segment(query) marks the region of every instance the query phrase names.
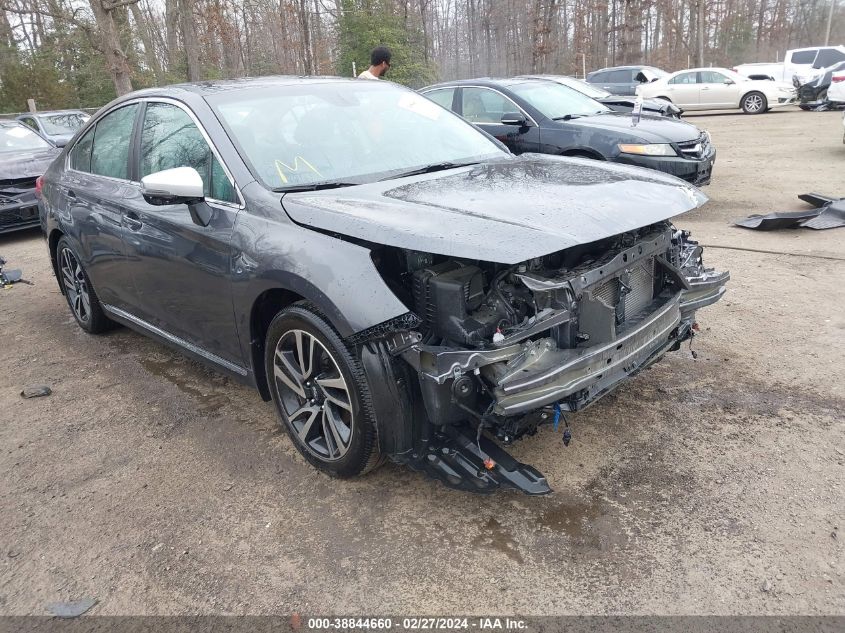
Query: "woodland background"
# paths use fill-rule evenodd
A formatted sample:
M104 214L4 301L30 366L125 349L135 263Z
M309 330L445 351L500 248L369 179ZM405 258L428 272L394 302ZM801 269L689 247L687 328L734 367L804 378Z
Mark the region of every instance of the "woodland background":
M671 71L695 65L729 66L749 61L776 61L790 48L823 44L830 19L830 44L845 44L845 2L833 0L169 0L0 0L0 112L25 111L27 98L35 98L39 109L101 106L115 96L139 88L176 82L273 74L333 74L350 76L355 62L359 72L368 66L369 51L378 44L390 46L394 55L389 79L417 87L439 80L477 76L506 76L525 73L582 74L601 67L629 63L648 63Z

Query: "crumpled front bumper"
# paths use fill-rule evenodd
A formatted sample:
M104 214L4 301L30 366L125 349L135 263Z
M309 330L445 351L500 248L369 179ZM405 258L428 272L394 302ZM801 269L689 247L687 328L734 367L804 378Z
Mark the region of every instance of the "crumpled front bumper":
M36 227L40 225L40 221L34 189L23 193L15 191L14 195L6 194L0 189L0 233L4 233Z
M618 383L655 361L673 346L688 337L690 324L682 325L681 294L678 293L658 309L639 322L630 323L613 341L581 349L557 349L552 339L544 339L531 344L522 357L513 362L514 366L499 383L494 393L497 401L495 411L502 415L515 415L563 400L578 392L579 396L569 409L577 410L596 400Z
M622 381L634 375L692 336L693 317L697 309L715 303L724 295L729 272L705 271L700 277L688 278L690 288L677 294L646 316L636 321L628 321L613 341L581 349L558 349L551 337L529 344L520 357L510 360L508 373L500 379L494 393L497 401L495 411L502 415L513 415L527 412L578 395L574 400L570 399L569 410L578 410L596 401Z

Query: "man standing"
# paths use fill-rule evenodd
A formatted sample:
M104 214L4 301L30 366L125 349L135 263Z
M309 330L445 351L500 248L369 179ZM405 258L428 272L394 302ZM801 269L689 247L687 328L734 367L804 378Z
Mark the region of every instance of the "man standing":
M377 80L386 74L390 67L391 53L388 48L379 46L373 49L371 56L371 64L368 69L359 74L358 79L368 79Z

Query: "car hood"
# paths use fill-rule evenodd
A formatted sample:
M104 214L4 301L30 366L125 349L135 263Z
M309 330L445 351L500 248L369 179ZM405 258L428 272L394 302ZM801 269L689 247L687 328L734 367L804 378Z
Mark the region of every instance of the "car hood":
M556 121L562 125L588 127L609 131L620 135L619 141L624 142L639 138L648 143L686 142L698 139L702 133L697 127L689 123L675 119L663 117L642 117L635 127L632 116L628 114L618 114L605 113L601 114L577 118L567 121Z
M43 175L51 163L60 153L59 149L53 147L31 151L9 152L0 152L0 181L27 178L33 178Z
M670 114L683 112L682 110L670 102L662 99L643 99L643 112L655 112L663 114ZM637 96L623 96L612 95L596 99L606 105L619 105L633 108L637 100Z
M282 204L290 218L301 225L370 242L449 256L508 264L514 264L577 245L589 243L671 218L703 204L707 199L698 189L679 179L657 171L585 159L527 154L442 172L325 191L284 194Z

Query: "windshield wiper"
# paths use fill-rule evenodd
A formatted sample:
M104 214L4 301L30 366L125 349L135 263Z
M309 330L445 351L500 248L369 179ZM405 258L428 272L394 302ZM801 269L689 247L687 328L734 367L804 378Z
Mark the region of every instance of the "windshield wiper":
M325 181L321 182L307 184L293 185L282 187L274 188L273 192L286 193L323 190L354 186L362 184L358 182L342 181Z
M589 115L582 113L578 114L568 114L561 116L552 118L552 120L557 121L566 121L586 116Z
M472 162L450 162L435 163L431 164L412 170L395 174L381 180L388 180L417 175L430 173L461 167L479 164L478 161Z

